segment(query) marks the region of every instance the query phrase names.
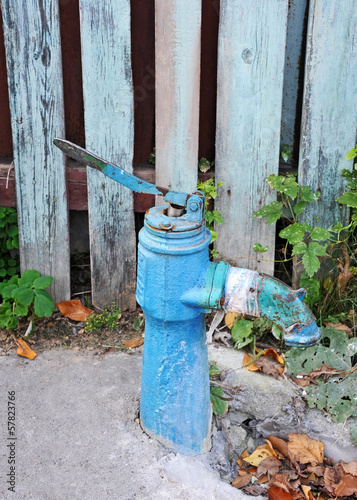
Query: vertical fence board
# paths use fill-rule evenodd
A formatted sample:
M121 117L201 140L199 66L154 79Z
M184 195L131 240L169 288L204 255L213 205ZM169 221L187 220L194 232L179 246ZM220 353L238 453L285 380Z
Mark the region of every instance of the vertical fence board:
M82 0L80 4L83 81L86 147L90 150L132 172L133 144L133 96L130 53L130 0L109 0L105 2L98 2L94 0ZM136 305L135 296L136 256L136 243L133 206L133 194L130 190L107 178L97 171L88 171L88 197L90 244L92 277L92 299L94 304L100 307L109 306L114 300L123 308L134 309Z
M247 2L243 0L221 0L218 63L216 156L216 180L226 183L219 189L216 206L223 216L226 224L217 227L218 237L216 248L220 253L240 266L259 270L271 274L274 268L275 226L268 227L265 221L253 219L254 212L275 198L265 180L270 173L278 174L281 112L287 12L287 0L262 0L258 2ZM257 242L269 246L269 250L265 255L267 260L260 260L258 255L253 250L253 245Z
M155 0L156 14L156 43L155 47L156 59L156 180L157 184L177 190L190 193L197 188L198 141L200 60L201 0Z
M50 291L56 301L67 300L70 294L69 235L65 174L65 160L63 154L52 145L53 136L64 136L62 73L58 7L57 2L43 2L43 0L20 0L14 3L10 0L2 0L2 5L10 100L11 117L20 237L21 270L36 269L43 274L52 275L55 279Z
M339 0L311 0L310 4L305 79L305 86L299 168L299 181L321 192L321 200L308 206L301 219L313 224L315 218L319 218L319 224L327 228L339 221L346 221L348 214L346 207L338 205L335 200L343 191L345 184L340 175L342 169L351 168L352 163L344 160L347 152L354 147L356 139L357 115L357 4L356 0L345 0L342 7Z

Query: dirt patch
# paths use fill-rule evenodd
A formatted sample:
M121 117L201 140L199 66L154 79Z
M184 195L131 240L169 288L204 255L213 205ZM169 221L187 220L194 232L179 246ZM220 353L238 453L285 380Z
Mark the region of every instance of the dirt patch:
M34 333L26 341L36 353L61 347L75 350L87 349L101 353L120 350L123 351L128 351L123 342L130 339L137 338L142 338L144 334L144 324L136 331L133 326L135 319L139 317L143 319L143 313L139 307L135 312L124 312L118 322L118 326L113 331L103 326L94 332L88 333L85 330L85 324L81 322L76 322L63 317L61 313L55 312L51 317L36 321ZM11 335L4 330L0 330L0 355L5 355L11 352L15 352L17 347ZM25 324L12 333L18 338L25 333L28 324ZM140 350L142 347L131 350Z

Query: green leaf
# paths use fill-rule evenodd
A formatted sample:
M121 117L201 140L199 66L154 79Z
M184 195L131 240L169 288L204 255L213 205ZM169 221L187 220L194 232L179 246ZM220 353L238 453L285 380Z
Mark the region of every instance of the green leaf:
M18 235L18 227L15 225L11 225L8 229L7 233L8 233L9 236L14 237L14 236Z
M45 289L52 283L54 278L51 276L42 276L38 278L33 282L33 284L34 288L39 289Z
M213 361L209 361L209 375L211 376L215 376L220 375L220 370L217 364Z
M211 235L211 243L215 241L216 240L218 235L217 234L213 229L209 228Z
M331 237L331 233L327 230L323 228L319 227L315 227L312 231L310 236L312 240L319 241L325 241L330 239Z
M309 202L304 201L300 201L296 203L293 208L294 212L297 217L303 212L308 203Z
M306 243L302 242L295 245L292 250L292 256L294 256L298 255L303 254L307 251L307 247Z
M357 338L351 339L342 331L329 328L322 328L322 339L317 345L303 349L299 348L293 348L286 352L286 357L287 367L290 374L295 375L302 373L309 373L316 368L320 368L322 363L338 370L348 371L352 368L351 357L357 353Z
M268 217L268 221L267 222L269 225L274 223L275 222L281 217L283 209L283 205L281 202L275 201L263 207L263 208L259 210L254 213L254 217L256 217L263 218Z
M281 147L281 152L280 152L282 157L285 162L288 162L291 157L291 148L286 144L282 144Z
M29 283L33 284L34 280L40 277L40 273L38 271L34 270L27 270L22 274L20 279L19 280L19 285L24 285Z
M4 299L11 298L12 294L12 293L16 288L17 290L17 285L15 284L6 284L8 285L3 288L2 288L0 292L2 295Z
M21 304L25 306L29 306L32 302L35 294L33 290L29 288L25 288L18 293L15 298L16 302Z
M302 261L306 272L310 277L314 275L318 270L320 267L320 262L316 256L315 253L307 249L303 256Z
M281 340L283 337L283 330L278 326L274 323L273 322L271 333L272 331L273 336L278 340Z
M357 155L357 145L356 147L352 149L352 150L348 152L345 159L348 160L354 159Z
M316 242L310 242L308 249L308 251L313 253L318 256L328 256L328 254L326 252L327 244L323 245L320 244Z
M7 262L7 264L11 267L13 267L17 265L17 261L14 259L10 258ZM0 260L0 266L1 264L1 258Z
M252 332L254 324L252 321L249 320L239 319L233 326L231 330L232 339L235 343L234 348L240 349L246 345L253 341L253 337Z
M311 309L320 299L321 297L321 288L320 281L315 277L310 277L307 273L303 272L301 276L300 283L300 287L304 287L306 289L307 293L304 300Z
M290 244L295 245L302 242L304 238L306 231L304 225L300 223L294 223L281 230L279 234L280 237L287 239Z
M255 252L259 252L263 253L268 251L269 249L269 247L267 246L263 247L261 244L257 243L255 243L253 247L253 249Z
M28 312L28 308L25 306L21 304L17 304L14 309L14 314L15 314L20 317L25 316L27 316Z
M0 277L5 277L7 273L6 270L7 269L1 268L0 269Z
M337 203L346 204L348 206L355 208L357 208L357 191L351 191L343 193L336 201L339 202Z
M224 397L224 393L222 389L219 387L211 387L210 392L210 400L212 404L212 408L213 412L217 415L222 415L226 412L228 408L228 404L226 401L222 400L220 396Z
M51 316L54 310L54 306L52 298L50 301L47 297L43 295L38 293L35 297L34 302L34 310L36 315L40 318L47 316Z
M308 202L314 202L318 200L320 196L320 192L313 192L311 188L307 186L300 186L299 189L299 195L302 200Z

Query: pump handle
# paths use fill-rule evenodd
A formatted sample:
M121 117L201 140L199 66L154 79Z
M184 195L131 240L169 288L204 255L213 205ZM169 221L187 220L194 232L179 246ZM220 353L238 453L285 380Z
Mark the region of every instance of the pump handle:
M187 200L190 195L183 193L172 191L166 188L154 185L131 174L114 164L110 163L85 149L69 141L63 139L55 138L53 142L62 152L79 162L100 171L107 176L119 183L138 193L143 193L155 195L162 195L167 202L172 203L180 207L186 207Z

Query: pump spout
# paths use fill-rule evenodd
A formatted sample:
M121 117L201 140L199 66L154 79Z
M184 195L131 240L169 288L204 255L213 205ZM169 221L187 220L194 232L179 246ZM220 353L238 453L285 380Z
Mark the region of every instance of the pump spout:
M316 323L316 319L310 310L303 301L306 292L303 288L295 291L279 280L265 274L246 269L231 267L228 271L225 284L223 308L228 312L234 312L257 317L262 316L268 318L282 328L287 346L305 347L315 344L321 337L321 332Z

